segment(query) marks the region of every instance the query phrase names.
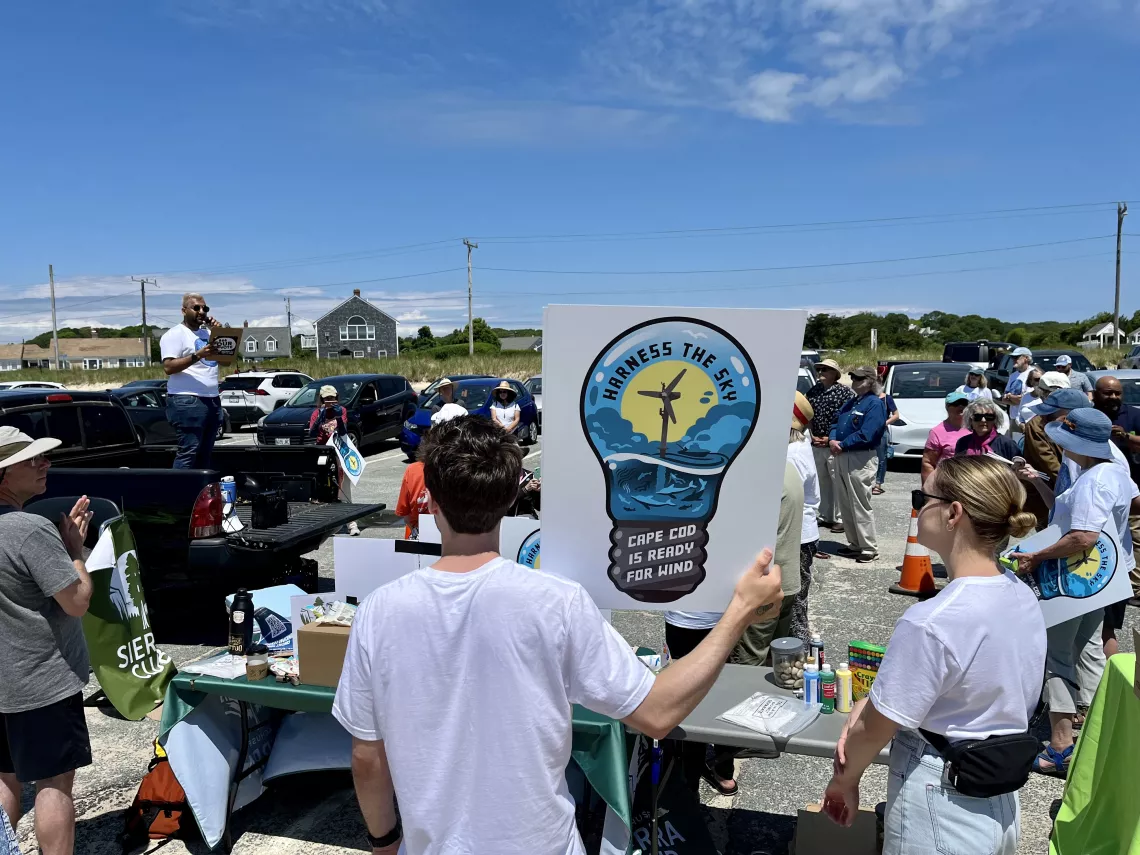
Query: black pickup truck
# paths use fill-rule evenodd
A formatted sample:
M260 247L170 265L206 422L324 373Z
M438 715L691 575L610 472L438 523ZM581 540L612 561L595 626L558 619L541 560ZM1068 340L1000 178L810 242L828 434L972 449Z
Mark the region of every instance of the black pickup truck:
M46 389L0 391L0 424L14 426L35 438L54 437L63 444L49 454L51 466L44 498L85 495L111 500L125 513L134 535L148 607L160 641L215 640L217 629L224 629L223 597L240 587L253 588L290 583L315 592L317 579L316 562L304 557L347 523L380 511L384 506L337 502L337 463L330 451L320 446L216 446L210 470L173 470L175 446L141 445L122 403L109 393ZM283 489L289 498L289 521L270 528L253 528L249 501L257 494L273 488ZM224 533L221 477L234 476L238 489L237 513L245 526L238 532ZM209 624L211 632L196 632L194 624ZM197 611L198 617L187 621L186 611Z

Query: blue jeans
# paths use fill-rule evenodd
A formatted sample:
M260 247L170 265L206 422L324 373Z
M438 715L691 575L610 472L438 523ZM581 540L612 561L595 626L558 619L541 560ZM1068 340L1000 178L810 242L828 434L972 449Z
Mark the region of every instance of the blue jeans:
M1018 844L1020 815L1019 801L1017 792L989 798L967 797L942 781L943 761L940 755L914 731L899 730L891 749L884 834L883 855L1014 855Z
M890 451L890 435L889 428L884 431L881 441L877 450L878 462L878 467L875 480L875 483L882 485L885 481L888 460L891 456Z
M174 469L209 469L211 456L222 416L219 397L202 397L186 394L172 394L167 396L167 417L177 434L178 450L173 465Z

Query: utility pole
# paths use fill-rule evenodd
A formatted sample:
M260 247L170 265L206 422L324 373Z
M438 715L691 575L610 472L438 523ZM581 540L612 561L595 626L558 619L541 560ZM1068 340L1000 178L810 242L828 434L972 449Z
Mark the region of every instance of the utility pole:
M1124 218L1128 210L1126 202L1119 202L1117 210L1116 266L1115 271L1115 289L1114 322L1115 342L1116 346L1120 347L1120 295L1121 261L1122 229Z
M54 282L53 264L49 264L49 274L51 305L53 336L53 343L55 366L55 370L60 370L60 360L58 334Z
M472 249L478 248L478 244L471 241L465 238L463 242L467 248L468 295L469 355L473 356L474 352L473 321L472 284Z
M132 280L140 283L141 305L142 335L146 363L147 367L151 365L151 344L146 314L145 288L146 284L157 285L156 280L144 278L140 279L131 276Z
M287 313L287 325L289 337L291 341L292 335L291 308L291 298L285 297Z

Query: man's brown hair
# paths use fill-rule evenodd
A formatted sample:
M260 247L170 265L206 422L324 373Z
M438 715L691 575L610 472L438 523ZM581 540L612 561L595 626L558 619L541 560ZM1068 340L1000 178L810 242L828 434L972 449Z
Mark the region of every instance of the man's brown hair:
M514 436L489 420L468 416L440 423L429 429L420 447L419 458L423 463L425 484L431 496L438 504L452 530L462 534L483 534L491 531L517 499L523 453Z

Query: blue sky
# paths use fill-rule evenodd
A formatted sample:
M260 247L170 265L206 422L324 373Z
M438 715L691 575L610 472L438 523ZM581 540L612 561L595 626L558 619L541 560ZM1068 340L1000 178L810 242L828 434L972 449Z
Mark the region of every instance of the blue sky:
M1070 319L1111 308L1116 200L1139 200L1140 6L1136 0L851 0L451 3L440 0L129 0L101 2L7 3L0 15L0 342L48 330L47 264L55 264L61 325L137 323L138 302L130 275L158 278L147 300L153 322L176 321L180 292L200 289L227 322L282 323L287 294L300 327L358 288L411 331L424 322L443 332L466 322L465 235L475 238L475 312L502 326L537 325L547 302L798 307L825 310L975 311L1014 320ZM1123 308L1140 309L1140 237L1125 237ZM1140 202L1124 230L1140 234Z

